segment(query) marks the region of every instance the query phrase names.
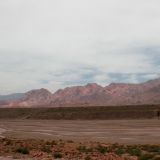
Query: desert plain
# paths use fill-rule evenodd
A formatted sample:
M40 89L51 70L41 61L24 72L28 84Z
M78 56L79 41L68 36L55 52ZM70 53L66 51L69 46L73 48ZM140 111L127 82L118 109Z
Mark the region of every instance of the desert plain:
M43 139L47 140L56 139L61 139L79 141L95 141L112 143L131 144L160 144L160 120L154 119L149 120L89 120L91 121L85 120L0 120L0 137L27 139L32 139L30 138L39 139Z

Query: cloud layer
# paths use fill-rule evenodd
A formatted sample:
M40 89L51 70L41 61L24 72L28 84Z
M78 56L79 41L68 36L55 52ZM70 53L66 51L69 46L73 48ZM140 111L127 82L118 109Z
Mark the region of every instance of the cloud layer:
M106 85L111 82L129 82L136 83L159 77L160 71L160 12L159 8L160 4L159 0L136 0L132 1L128 0L83 0L79 1L73 0L22 0L6 0L0 2L0 78L0 94L4 94L14 92L23 92L31 89L44 87L54 91L59 88L63 88L67 86L85 84L91 82L96 82L103 85Z

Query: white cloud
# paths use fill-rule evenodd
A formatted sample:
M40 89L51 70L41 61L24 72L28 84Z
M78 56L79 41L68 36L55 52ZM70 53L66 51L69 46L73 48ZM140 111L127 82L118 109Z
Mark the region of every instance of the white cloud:
M154 77L158 77L160 72L160 23L160 11L159 9L160 1L156 0L120 0L83 0L79 1L73 0L61 0L57 1L53 0L6 0L0 2L0 77L0 93L21 92L34 88L45 87L53 91L61 87L65 87L68 85L75 85L82 84L94 81L104 84L115 80L124 81L119 74L129 76L125 78L130 82L137 82ZM112 76L109 76L110 73L117 75L117 79Z

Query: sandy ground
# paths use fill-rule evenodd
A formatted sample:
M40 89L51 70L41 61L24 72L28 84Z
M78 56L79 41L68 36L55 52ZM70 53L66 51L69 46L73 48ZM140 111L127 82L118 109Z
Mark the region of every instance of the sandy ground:
M48 139L59 139L79 141L95 141L111 143L137 144L160 144L160 120L106 120L100 121L96 120L88 121L81 121L47 120L0 120L0 137L19 138L17 139L25 138Z

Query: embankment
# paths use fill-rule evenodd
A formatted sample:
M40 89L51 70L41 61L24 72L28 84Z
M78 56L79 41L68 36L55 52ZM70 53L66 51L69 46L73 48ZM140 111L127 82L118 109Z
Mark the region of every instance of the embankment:
M104 120L125 119L153 119L158 118L160 111L160 105L143 105L139 106L107 106L95 107L97 106L91 107L71 107L51 108L45 108L47 107L39 108L0 108L0 119L49 119L58 120L62 119L67 120L77 120L75 119L84 120L96 120L96 119L100 120Z

